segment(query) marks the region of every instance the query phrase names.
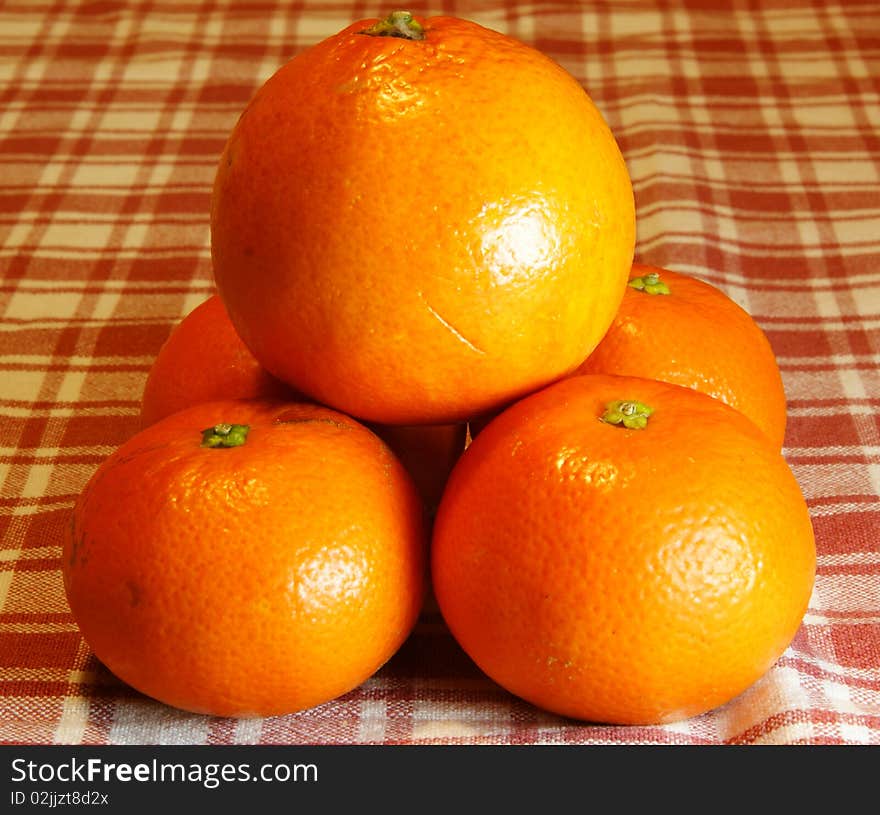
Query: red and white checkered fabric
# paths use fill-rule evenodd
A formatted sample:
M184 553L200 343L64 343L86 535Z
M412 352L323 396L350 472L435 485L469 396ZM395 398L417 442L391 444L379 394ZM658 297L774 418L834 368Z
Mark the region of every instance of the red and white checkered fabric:
M363 687L319 708L282 718L238 721L185 714L140 696L107 673L86 648L66 605L59 570L60 543L75 497L99 462L136 429L138 404L149 365L174 323L212 292L209 250L209 198L215 163L236 117L259 84L299 49L377 11L360 3L227 0L8 0L0 6L0 557L0 740L9 743L630 743L880 743L880 22L876 0L600 0L544 4L502 0L410 4L413 12L457 14L521 38L553 57L583 83L612 126L632 173L638 212L637 259L699 276L725 290L763 325L779 358L791 407L785 453L808 500L817 533L818 577L806 617L792 645L764 679L725 707L679 724L659 727L604 727L564 720L515 699L482 675L454 643L438 615L427 613L399 654Z

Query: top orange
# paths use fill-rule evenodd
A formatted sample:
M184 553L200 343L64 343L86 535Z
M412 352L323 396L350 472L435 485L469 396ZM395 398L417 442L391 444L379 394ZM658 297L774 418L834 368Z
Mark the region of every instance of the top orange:
M382 21L362 20L298 54L266 81L241 115L219 160L212 201L211 235L215 282L238 333L266 369L312 398L365 420L404 424L459 421L502 405L574 370L604 335L623 297L635 241L635 206L627 168L611 129L580 84L554 61L520 41L452 16L417 19L401 11Z

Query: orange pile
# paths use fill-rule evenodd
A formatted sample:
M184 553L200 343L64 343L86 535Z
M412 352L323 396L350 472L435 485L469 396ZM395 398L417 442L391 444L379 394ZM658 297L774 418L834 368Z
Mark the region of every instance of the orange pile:
M170 706L219 715L276 715L319 705L361 684L394 654L414 627L429 578L448 628L476 663L507 690L549 711L598 722L661 723L723 705L762 676L789 645L807 606L815 568L815 548L807 505L781 453L786 404L776 361L758 324L719 290L670 271L633 265L636 211L626 165L608 125L578 83L549 58L515 40L461 19L393 13L383 20L362 20L295 56L258 90L233 129L218 164L210 216L216 295L186 316L161 348L143 391L141 430L98 468L77 502L62 561L70 608L94 653L124 681ZM465 449L465 423L483 416L480 435Z

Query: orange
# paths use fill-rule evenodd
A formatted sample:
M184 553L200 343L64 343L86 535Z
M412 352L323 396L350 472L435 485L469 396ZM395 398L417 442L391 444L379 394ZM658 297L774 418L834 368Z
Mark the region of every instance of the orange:
M760 326L744 309L719 289L694 277L654 266L634 263L620 308L604 338L579 368L577 373L609 373L657 379L697 389L721 400L739 410L755 422L778 448L782 446L785 434L787 410L783 381L773 349Z
M436 518L432 546L432 573L435 598L452 634L481 669L507 690L550 712L597 723L658 724L698 715L732 700L764 675L789 645L807 608L815 575L815 545L809 512L796 480L778 449L742 413L696 390L654 380L599 374L568 378L518 402L489 423L465 451L451 475Z
M631 182L617 142L595 104L571 75L536 49L475 23L451 17L418 18L400 12L387 21L363 20L297 54L264 83L241 114L220 157L212 195L211 246L216 286L242 339L268 371L314 399L365 420L387 424L441 424L464 421L574 371L605 333L623 296L635 242L635 209Z
M172 413L192 405L217 399L280 399L304 401L304 397L271 375L262 367L239 337L219 296L213 295L188 313L173 330L159 351L147 377L141 404L141 424L145 427ZM433 514L440 499L448 474L465 445L467 428L465 423L441 425L389 426L370 423L369 428L383 439L409 470L429 512Z
M326 702L362 683L394 654L412 630L425 595L427 570L423 511L410 477L385 444L368 429L341 413L311 404L228 400L203 403L175 413L136 434L100 465L76 502L72 524L63 547L63 577L70 608L89 646L112 673L146 695L183 710L223 716L270 716L298 711Z
M142 395L140 414L142 428L150 425L174 412L198 403L232 398L243 399L303 399L294 390L268 373L257 361L235 331L221 299L215 294L194 308L173 329L159 351L150 369Z

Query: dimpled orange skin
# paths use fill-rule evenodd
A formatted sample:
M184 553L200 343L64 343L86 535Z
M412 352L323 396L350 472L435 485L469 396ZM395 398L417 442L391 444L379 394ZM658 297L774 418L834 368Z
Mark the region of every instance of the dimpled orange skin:
M363 419L390 424L459 422L524 394L576 368L604 334L622 297L635 243L635 204L627 167L607 123L575 78L537 50L471 22L448 17L423 18L423 41L363 34L376 20L360 21L293 57L260 88L237 122L219 161L212 198L211 245L216 284L238 332L267 370L313 398Z
M647 264L634 264L629 279L655 273L669 287L669 294L650 294L628 287L618 312L605 336L575 373L611 373L657 379L697 389L727 403L752 419L779 449L783 444L787 420L787 405L783 382L774 352L763 330L747 312L717 287L687 275Z
M219 296L212 295L183 318L160 349L148 375L141 401L141 425L145 427L177 411L198 403L219 399L277 399L310 401L268 373L257 361L235 331ZM394 426L373 423L368 427L383 439L408 469L431 516L439 502L448 475L466 443L467 427L465 423L436 425Z
M570 377L524 399L490 422L470 445L452 473L435 522L432 549L433 590L452 635L485 673L509 691L551 712L598 723L658 724L695 716L730 701L764 675L790 643L807 608L815 575L815 546L810 517L799 487L782 456L750 421L732 408L697 391L657 381L605 375ZM633 399L655 408L643 430L629 429L600 421L607 402Z
M76 503L72 527L63 547L63 576L70 607L89 646L109 670L141 692L180 709L223 716L269 716L299 711L330 700L362 683L391 657L407 637L418 616L426 589L426 545L423 512L413 485L399 462L376 436L343 414L313 405L224 401L201 404L176 413L134 436L100 466ZM201 429L229 420L251 426L243 446L227 449L201 447Z

